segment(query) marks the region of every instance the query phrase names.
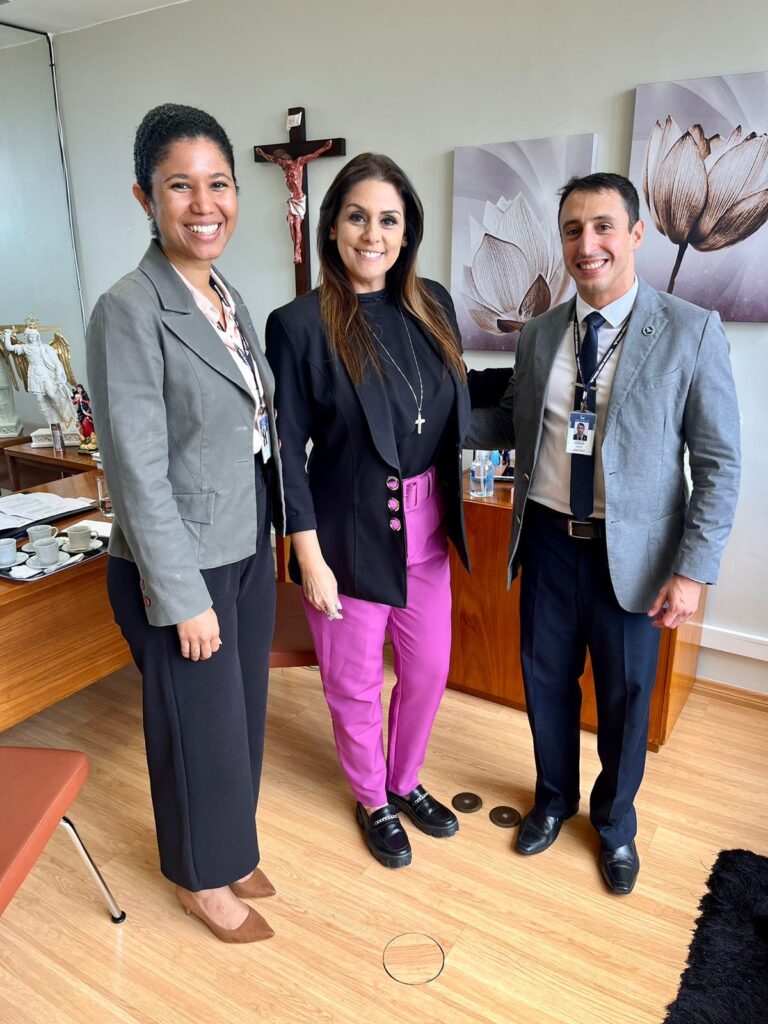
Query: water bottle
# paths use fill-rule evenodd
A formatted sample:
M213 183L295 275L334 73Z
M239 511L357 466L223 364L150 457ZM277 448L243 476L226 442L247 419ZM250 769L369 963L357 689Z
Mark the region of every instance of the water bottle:
M477 450L470 468L470 497L485 497L493 493L493 468L489 451Z
M485 482L486 488L485 493L486 497L492 496L494 491L494 467L490 452L485 452Z

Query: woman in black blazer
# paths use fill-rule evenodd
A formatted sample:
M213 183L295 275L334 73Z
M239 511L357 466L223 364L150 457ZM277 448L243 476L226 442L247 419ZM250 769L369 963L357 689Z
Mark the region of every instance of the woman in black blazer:
M403 170L385 156L363 153L344 166L323 200L318 228L320 287L270 314L266 331L267 356L274 372L286 502L286 531L292 538L290 573L303 590L341 762L357 799L356 815L373 856L388 868L410 864L412 850L396 813L402 810L428 835L449 836L459 829L455 816L421 787L419 777L433 720L446 683L450 649L450 588L447 547L449 537L467 564L461 498L461 439L468 426L469 404L458 329L450 296L439 284L416 277L416 259L423 232L423 206ZM388 754L384 755L381 712L382 650L386 630L392 638L397 679L390 702Z

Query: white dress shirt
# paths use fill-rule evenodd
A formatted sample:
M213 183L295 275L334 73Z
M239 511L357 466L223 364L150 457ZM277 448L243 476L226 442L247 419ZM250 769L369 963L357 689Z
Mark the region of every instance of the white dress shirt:
M574 410L574 383L577 378L573 339L573 321L569 322L551 369L546 396L541 441L529 493L531 499L570 516L570 475L571 459L581 457L565 452L570 413ZM597 419L594 443L595 465L593 518L605 518L605 489L601 453L602 433L612 384L621 351L623 339L603 368L597 380L596 403ZM631 313L637 293L638 284L636 276L633 285L625 294L600 310L594 310L578 295L576 309L582 340L586 331L585 317L592 312L599 312L607 322L599 329L597 365L608 350Z

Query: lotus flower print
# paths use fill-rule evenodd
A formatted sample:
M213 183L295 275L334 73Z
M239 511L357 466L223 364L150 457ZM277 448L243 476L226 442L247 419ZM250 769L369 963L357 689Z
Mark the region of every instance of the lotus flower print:
M501 197L495 205L486 201L482 225L470 217L471 250L474 254L471 265L463 267L462 290L469 314L482 330L494 334L509 333L520 330L527 320L544 312L563 298L569 283L559 252L552 246L524 196L520 194L512 200Z
M644 195L657 229L679 248L667 290L672 293L685 251L689 245L701 252L713 251L737 244L756 232L768 219L768 135L744 134L738 125L726 141L718 134L706 138L701 125L695 124L683 133L670 115L663 126L656 120L646 148L643 178Z

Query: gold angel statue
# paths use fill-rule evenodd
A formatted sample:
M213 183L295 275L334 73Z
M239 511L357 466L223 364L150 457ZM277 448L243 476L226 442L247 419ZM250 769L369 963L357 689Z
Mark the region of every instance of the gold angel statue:
M20 379L26 391L36 396L45 424L58 422L65 431L74 429L76 416L71 399L71 390L76 384L71 365L71 352L66 340L55 327L41 327L37 318L30 314L26 319L24 329L18 329L12 325L0 325L4 343L0 351L10 371L14 386L18 391L16 376ZM40 333L54 331L51 343L44 342Z

